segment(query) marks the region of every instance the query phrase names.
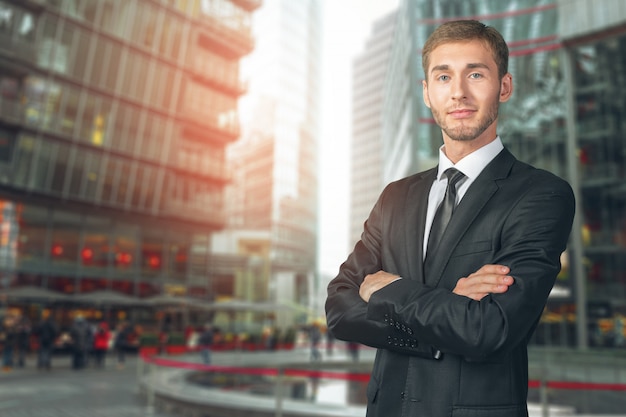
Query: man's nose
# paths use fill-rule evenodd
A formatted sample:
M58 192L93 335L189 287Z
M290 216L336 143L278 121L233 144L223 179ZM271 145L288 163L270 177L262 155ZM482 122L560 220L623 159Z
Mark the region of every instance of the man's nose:
M461 100L466 98L466 85L465 81L462 77L460 78L456 78L453 82L452 80L451 91L451 95L453 99Z

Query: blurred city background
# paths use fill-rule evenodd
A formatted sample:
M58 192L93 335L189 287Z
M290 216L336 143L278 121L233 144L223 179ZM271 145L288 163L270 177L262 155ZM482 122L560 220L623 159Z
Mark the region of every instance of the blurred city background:
M569 412L625 414L626 368L626 1L615 0L0 0L0 341L4 375L20 373L21 359L35 368L48 321L53 324L52 358L66 358L76 348L76 325L85 322L93 337L101 327L107 334L104 355L113 355L120 334L141 375L161 356L178 355L200 365L199 339L210 322L213 348L224 363L242 360L228 352L275 350L280 359L305 348L296 359L309 363L309 347L328 343L323 310L326 286L357 240L378 194L388 182L435 165L442 134L422 100L421 46L436 26L450 19L475 18L500 30L509 44L515 94L501 109L500 133L504 143L518 158L568 179L577 196L577 213L562 269L531 344L531 377L537 384L531 392L536 403L551 401L574 407ZM584 400L574 387L546 390L548 376L570 383L607 384L583 388L599 394ZM342 354L327 369L350 369L354 347L337 342ZM365 388L360 386L340 395L361 403ZM369 349L356 347L366 353L357 372L367 374ZM98 359L91 339L87 354Z

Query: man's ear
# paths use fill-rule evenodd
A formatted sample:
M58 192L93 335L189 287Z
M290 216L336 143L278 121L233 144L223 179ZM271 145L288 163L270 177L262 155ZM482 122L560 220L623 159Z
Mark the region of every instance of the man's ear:
M513 93L513 83L512 76L509 72L503 76L501 81L500 94L499 101L503 103L509 100Z
M425 104L428 108L432 107L430 105L430 102L428 94L428 85L426 80L422 80L423 92L423 99Z

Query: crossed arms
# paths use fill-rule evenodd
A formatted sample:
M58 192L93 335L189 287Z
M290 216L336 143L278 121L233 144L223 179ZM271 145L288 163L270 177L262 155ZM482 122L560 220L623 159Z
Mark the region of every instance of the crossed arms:
M393 199L383 193L368 220L361 240L341 268L338 276L329 284L326 308L329 328L337 338L412 355L422 355L424 351L435 349L477 360L483 360L505 352L526 341L536 325L560 268L559 257L565 247L573 219L574 203L571 189L565 182L548 177L537 182L514 199L508 197L489 202L495 205L506 202L512 206L496 220L488 207L476 219L465 234L469 246L478 239L490 239L490 250L461 256L451 247L449 256L456 262L450 262L438 286L432 287L410 277L396 252L405 243L401 234L389 233L389 212ZM416 342L391 347L387 340L404 336ZM405 190L396 190L399 195Z

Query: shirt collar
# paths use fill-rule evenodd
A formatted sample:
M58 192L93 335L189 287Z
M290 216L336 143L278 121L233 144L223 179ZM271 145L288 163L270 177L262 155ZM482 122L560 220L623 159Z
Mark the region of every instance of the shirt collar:
M455 164L452 163L443 152L443 144L439 149L439 163L437 177L440 181L444 172L449 168L454 167L463 173L472 182L482 171L504 148L501 140L498 135L493 141L471 153L463 158Z

